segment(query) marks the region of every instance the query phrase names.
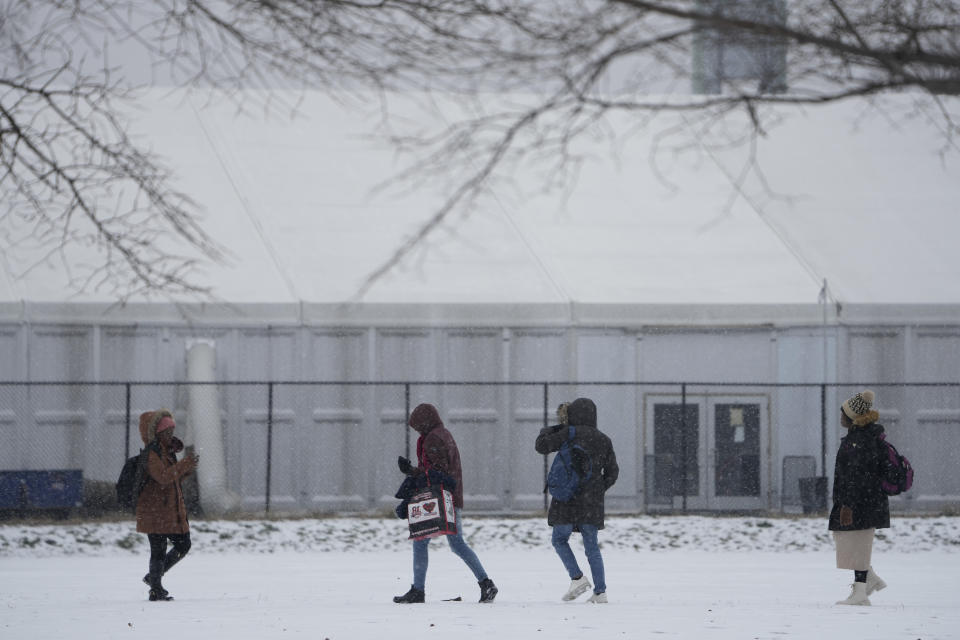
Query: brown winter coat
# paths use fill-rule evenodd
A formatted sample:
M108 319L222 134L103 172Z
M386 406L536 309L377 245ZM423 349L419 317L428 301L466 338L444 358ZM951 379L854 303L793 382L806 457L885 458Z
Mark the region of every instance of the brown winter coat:
M136 513L137 531L144 533L183 534L190 532L184 499L180 483L182 477L188 474L186 460L176 461L176 450L182 449L182 443L175 438L171 450L162 449L156 437L156 426L164 415L172 415L166 410L141 413L139 427L142 440L147 449L148 460L147 467L147 481L137 503Z
M435 407L429 404L420 404L411 414L408 424L420 434L417 444L418 467L414 473L435 469L456 479L456 486L453 493L454 508L462 508L464 503L463 494L462 466L459 451L453 436L445 427Z

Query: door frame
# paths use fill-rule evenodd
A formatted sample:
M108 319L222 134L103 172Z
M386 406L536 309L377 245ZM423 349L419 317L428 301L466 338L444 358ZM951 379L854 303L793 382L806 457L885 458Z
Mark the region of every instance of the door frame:
M769 495L772 479L771 455L772 433L771 401L768 393L718 393L709 392L705 393L686 393L686 404L699 406L698 445L697 463L700 471L697 481L698 496L686 496L676 495L669 501L648 500L654 488L648 481L643 488L646 508L652 511L660 510L727 511L755 511L769 508ZM716 406L725 404L759 405L759 488L757 496L716 496L716 475L717 459L716 436ZM645 466L647 459L655 454L654 445L654 407L659 404L681 405L682 393L657 391L643 394L640 442L641 446L640 465Z

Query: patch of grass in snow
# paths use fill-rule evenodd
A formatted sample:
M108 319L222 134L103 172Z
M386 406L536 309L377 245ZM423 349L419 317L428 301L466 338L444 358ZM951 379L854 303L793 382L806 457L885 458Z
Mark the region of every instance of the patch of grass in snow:
M129 533L124 537L117 540L115 544L122 549L133 551L141 540L140 536L133 533Z

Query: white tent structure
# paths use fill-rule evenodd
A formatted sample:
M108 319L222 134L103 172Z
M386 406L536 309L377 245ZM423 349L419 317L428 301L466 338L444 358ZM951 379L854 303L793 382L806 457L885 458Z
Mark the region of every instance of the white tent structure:
M454 215L404 265L376 283L361 301L369 303L507 304L748 305L814 304L825 277L836 299L849 304L957 304L960 300L957 257L951 246L960 226L955 217L960 195L960 159L938 126L921 115L903 115L914 105L914 96L894 96L868 108L859 102L784 111L781 123L757 143L756 164L767 184L759 183L756 171L740 179L749 147L718 152L706 145L678 152L662 134L683 116L662 115L613 149L603 142L578 149L589 156L568 194L543 195L537 166L498 182L469 215ZM143 97L133 123L134 136L167 159L177 177L177 186L197 201L206 214L205 226L232 254L231 262L202 274L217 298L234 303L340 303L352 300L366 277L440 207L450 184L427 176L414 188L373 191L402 168L383 135L379 103L344 105L321 93L280 95L280 104L295 104L297 115L263 115L267 96L195 94L153 90ZM79 294L68 285L58 264L17 277L31 256L16 256L22 264L5 263L0 298L4 303L115 302L94 290ZM393 121L443 118L442 111L427 112L399 102ZM689 133L679 143L697 142Z
M215 301L134 299L121 306L100 291L75 292L57 263L32 266L29 255L6 256L0 264L0 375L6 381L163 382L185 380L187 343L200 337L216 345L215 379L226 382L309 381L378 383L377 387L284 388L278 397L233 387L223 388L221 414L209 420L225 427L227 482L248 509L272 503L296 510L377 508L390 504L395 474L381 462L405 446L404 415L410 402L436 402L461 442L474 507L523 510L542 503L540 465L528 463L532 429L543 424L544 406L580 395L595 397L621 456L622 479L610 496L615 508L769 509L784 506L796 480L787 478L787 459L814 457L813 475L827 474L838 436L834 408L860 383L891 385L877 393L886 425L931 472L900 503L902 508L937 507L960 500L960 480L945 452L960 446L960 394L955 387L904 387L904 383L958 383L960 367L960 256L953 246L960 235L960 155L933 120L914 112L915 96L782 111L778 126L757 141L750 172L750 146L722 149L705 140L663 138L679 117L664 113L628 138L577 148L588 160L564 193L543 192L542 167L524 167L491 184L468 214L455 214L358 299L366 278L440 208L452 184L427 177L414 187L373 189L403 168L383 134L379 103L339 102L319 93L286 95L297 117L256 117L265 95L222 96L153 90L144 97L131 129L174 167L178 186L203 207L206 228L231 254L226 264L208 264L200 275ZM0 453L0 468L81 467L89 478L110 479L122 444L124 419L120 401L104 389L72 405L70 390L16 397L5 419L31 445ZM133 413L163 404L187 411L176 387L134 387ZM679 499L655 467L689 455L693 487ZM391 114L396 123L443 120L443 109L398 100ZM688 451L669 438L676 404L697 407ZM827 423L821 431L821 388L762 386L793 383L827 384ZM294 463L261 473L266 451ZM462 381L491 383L490 387L444 387ZM280 429L275 440L260 435L267 424ZM819 304L825 280L831 304Z

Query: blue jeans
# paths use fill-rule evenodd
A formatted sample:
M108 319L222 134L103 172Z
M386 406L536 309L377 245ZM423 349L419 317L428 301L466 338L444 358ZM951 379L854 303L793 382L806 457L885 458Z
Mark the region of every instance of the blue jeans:
M586 554L592 573L595 594L606 592L605 575L603 561L598 542L598 529L595 525L582 524L577 526L582 534ZM583 574L569 544L569 540L574 528L573 524L553 525L552 543L571 579L575 579Z
M488 577L475 553L463 539L463 529L462 509L456 507L455 511L458 527L458 534L445 536L452 551L463 560L479 582ZM414 587L421 590L425 590L425 581L428 565L428 551L431 538L413 542L413 553Z

